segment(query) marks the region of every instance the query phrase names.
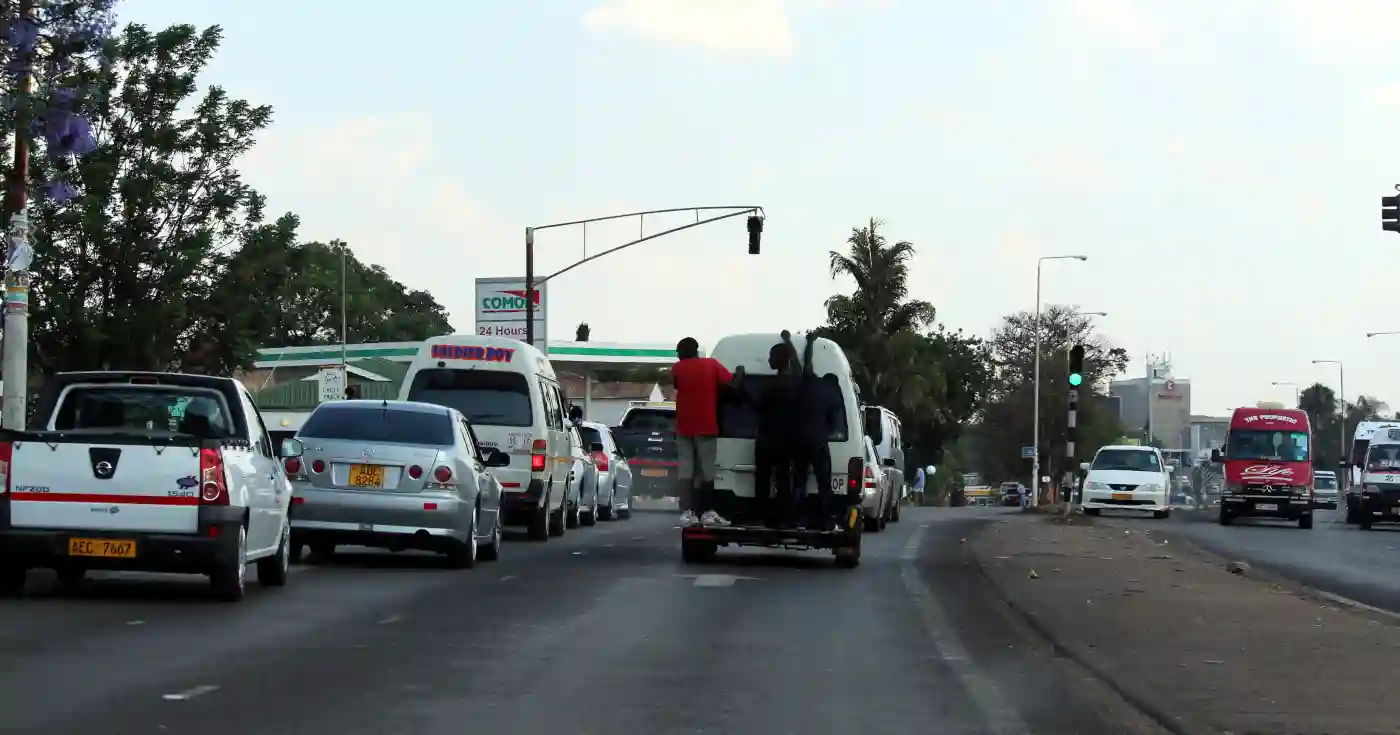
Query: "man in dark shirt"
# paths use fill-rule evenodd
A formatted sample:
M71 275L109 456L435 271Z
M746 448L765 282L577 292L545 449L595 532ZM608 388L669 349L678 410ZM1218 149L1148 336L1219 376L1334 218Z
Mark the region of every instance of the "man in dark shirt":
M698 341L688 336L677 344L678 362L671 367L672 382L676 390L676 445L678 456L682 525L728 525L726 521L712 507L717 456L718 420L718 403L720 387L733 383L734 377L723 365L713 358L699 357Z
M796 432L795 422L797 387L796 382L796 351L790 340L790 333L783 331L783 340L770 348L768 362L775 375L759 391L745 384L745 374L741 365L735 371L736 385L742 398L755 408L758 420L755 448L754 496L758 513L771 528L795 519L792 490L792 465ZM775 487L777 492L777 509L772 501L772 492Z
M799 509L805 501L808 473L814 474L818 492L818 504L813 521L816 528L824 530L837 527L832 521L833 501L831 457L828 444L830 432L837 418L832 388L824 378L816 374L813 365L813 354L816 335L810 332L806 336L801 373L796 385L795 407L796 433L794 444L793 495Z

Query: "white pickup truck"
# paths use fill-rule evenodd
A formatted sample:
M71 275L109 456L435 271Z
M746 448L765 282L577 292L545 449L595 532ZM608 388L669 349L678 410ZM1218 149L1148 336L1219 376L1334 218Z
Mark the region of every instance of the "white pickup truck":
M38 408L42 430L0 432L0 595L20 595L30 568L54 568L64 582L78 581L88 569L131 570L207 574L217 597L234 602L244 596L247 563L256 561L259 583L276 587L286 584L290 559L288 512L293 493L278 457L300 456L301 448L296 439L285 440L278 451L245 386L231 378L167 373L105 372L60 373L45 384Z

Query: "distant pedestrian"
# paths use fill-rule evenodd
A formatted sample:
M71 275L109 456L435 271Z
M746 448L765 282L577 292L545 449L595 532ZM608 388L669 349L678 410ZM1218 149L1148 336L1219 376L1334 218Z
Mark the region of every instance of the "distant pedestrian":
M916 505L922 505L923 500L923 496L926 480L925 470L921 467L916 470L915 478L913 483L910 487L910 493L911 501Z
M682 525L729 525L713 508L718 436L718 401L721 387L733 383L733 375L714 358L699 357L699 344L694 338L686 337L677 343L678 361L671 368L672 383L676 390L676 437Z

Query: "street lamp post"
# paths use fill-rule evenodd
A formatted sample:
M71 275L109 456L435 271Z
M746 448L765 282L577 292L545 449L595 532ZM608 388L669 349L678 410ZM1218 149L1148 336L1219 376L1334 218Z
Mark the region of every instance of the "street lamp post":
M1346 416L1347 404L1345 400L1344 381L1344 363L1339 360L1312 360L1313 364L1336 364L1339 371L1339 398L1340 408L1339 433L1340 459L1344 461L1347 459L1346 422ZM1343 481L1343 488L1350 482L1350 471L1344 473L1347 479Z
M758 239L761 235L764 218L763 207L745 205L703 206L641 211L525 228L525 260L526 342L533 345L534 335L534 298L535 288L564 273L589 262L626 248L674 233L718 221L744 215L749 215L748 229L751 254L758 254ZM542 230L636 217L643 218L648 215L695 211L695 222L665 230L630 241L584 258L540 279L535 279L534 248L535 233ZM738 210L704 219L700 219L700 213L718 210Z
M1059 255L1055 256L1043 256L1037 259L1035 302L1035 319L1033 324L1034 334L1033 405L1033 470L1031 486L1032 490L1031 507L1038 506L1041 492L1039 442L1040 434L1039 415L1041 348L1041 282L1043 262L1047 260L1072 259L1087 261L1088 257L1084 255Z
M1271 383L1272 386L1277 387L1293 387L1295 394L1295 407L1300 407L1300 394L1299 385L1295 382L1276 381Z

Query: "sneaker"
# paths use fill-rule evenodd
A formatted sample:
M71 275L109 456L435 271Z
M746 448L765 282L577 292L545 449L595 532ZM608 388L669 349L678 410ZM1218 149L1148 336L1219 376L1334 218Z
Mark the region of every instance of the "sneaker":
M711 526L727 526L731 524L714 511L706 511L701 518L701 524Z
M700 520L693 511L687 510L681 514L680 521L680 526L691 526L699 524Z

